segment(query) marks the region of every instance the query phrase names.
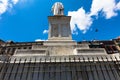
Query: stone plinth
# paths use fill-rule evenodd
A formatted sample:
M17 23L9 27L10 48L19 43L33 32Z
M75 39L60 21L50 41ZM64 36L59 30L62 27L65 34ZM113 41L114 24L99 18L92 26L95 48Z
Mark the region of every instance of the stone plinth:
M63 41L59 40L54 40L52 41L48 41L44 42L44 45L47 46L72 46L77 45L77 43L73 41L69 40L61 40Z
M53 40L51 41L56 40L72 40L71 33L70 25L70 21L71 17L70 16L66 16L59 15L55 16L50 16L48 17L49 21L49 36L48 40Z

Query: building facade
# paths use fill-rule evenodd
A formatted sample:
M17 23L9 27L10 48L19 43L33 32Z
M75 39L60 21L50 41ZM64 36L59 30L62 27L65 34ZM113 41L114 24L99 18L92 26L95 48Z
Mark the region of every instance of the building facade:
M76 42L72 40L71 32L70 27L70 21L71 17L70 16L66 16L62 14L63 15L57 14L59 15L50 16L48 17L49 23L49 34L48 41L28 42L15 42L11 41L5 42L2 40L0 40L0 80L120 80L120 38L106 41L86 41Z

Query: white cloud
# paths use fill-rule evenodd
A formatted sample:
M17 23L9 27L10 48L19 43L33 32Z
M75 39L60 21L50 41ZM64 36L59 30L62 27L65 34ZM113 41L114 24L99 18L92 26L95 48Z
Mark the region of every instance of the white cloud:
M90 10L91 10L90 14L91 16L94 15L98 16L98 15L101 10L104 14L106 19L110 19L112 17L117 15L117 12L116 14L115 9L116 5L115 0L93 0L92 5Z
M12 0L13 4L15 4L20 0Z
M116 9L116 10L120 10L120 1L118 4L117 2Z
M8 0L0 0L0 15L4 13L5 12L6 12L8 5Z
M69 10L68 15L68 16L72 16L71 21L70 25L71 23L71 26L72 24L71 29L73 33L76 29L76 27L77 25L79 30L80 29L84 34L87 30L88 30L90 25L92 24L92 20L90 16L87 14L83 8L79 8L81 9L77 9L79 10L77 11L70 12ZM75 25L76 25L76 26L75 26Z
M44 30L43 33L43 34L47 34L48 32L48 30Z
M42 41L47 41L43 39L36 39L35 41L37 42Z
M99 18L98 13L99 15L101 11L103 13L102 15L107 19L109 19L115 16L117 16L117 11L120 10L120 2L116 3L116 1L114 0L92 0L91 9L90 7L90 12L86 12L82 7L80 8L76 11L68 11L68 15L71 16L71 23L70 21L72 33L74 34L75 31L75 33L77 32L77 28L83 32L83 33L87 33L86 32L90 27L95 19L92 18L92 16L97 16L95 17Z
M0 0L0 15L1 15L7 11L7 10L11 8L16 4L17 4L19 0Z

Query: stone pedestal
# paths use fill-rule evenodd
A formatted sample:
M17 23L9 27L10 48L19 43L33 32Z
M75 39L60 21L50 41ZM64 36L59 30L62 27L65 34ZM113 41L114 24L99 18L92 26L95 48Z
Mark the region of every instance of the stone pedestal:
M48 17L49 21L49 36L48 40L53 40L51 41L56 40L72 40L71 33L70 25L70 21L71 17L69 16L57 15L55 16L50 16Z

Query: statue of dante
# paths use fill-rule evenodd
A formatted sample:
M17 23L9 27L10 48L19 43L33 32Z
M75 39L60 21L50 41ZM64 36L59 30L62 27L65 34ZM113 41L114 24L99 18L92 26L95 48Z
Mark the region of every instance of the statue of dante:
M54 15L64 15L64 8L62 3L60 2L56 2L52 7L53 16Z

